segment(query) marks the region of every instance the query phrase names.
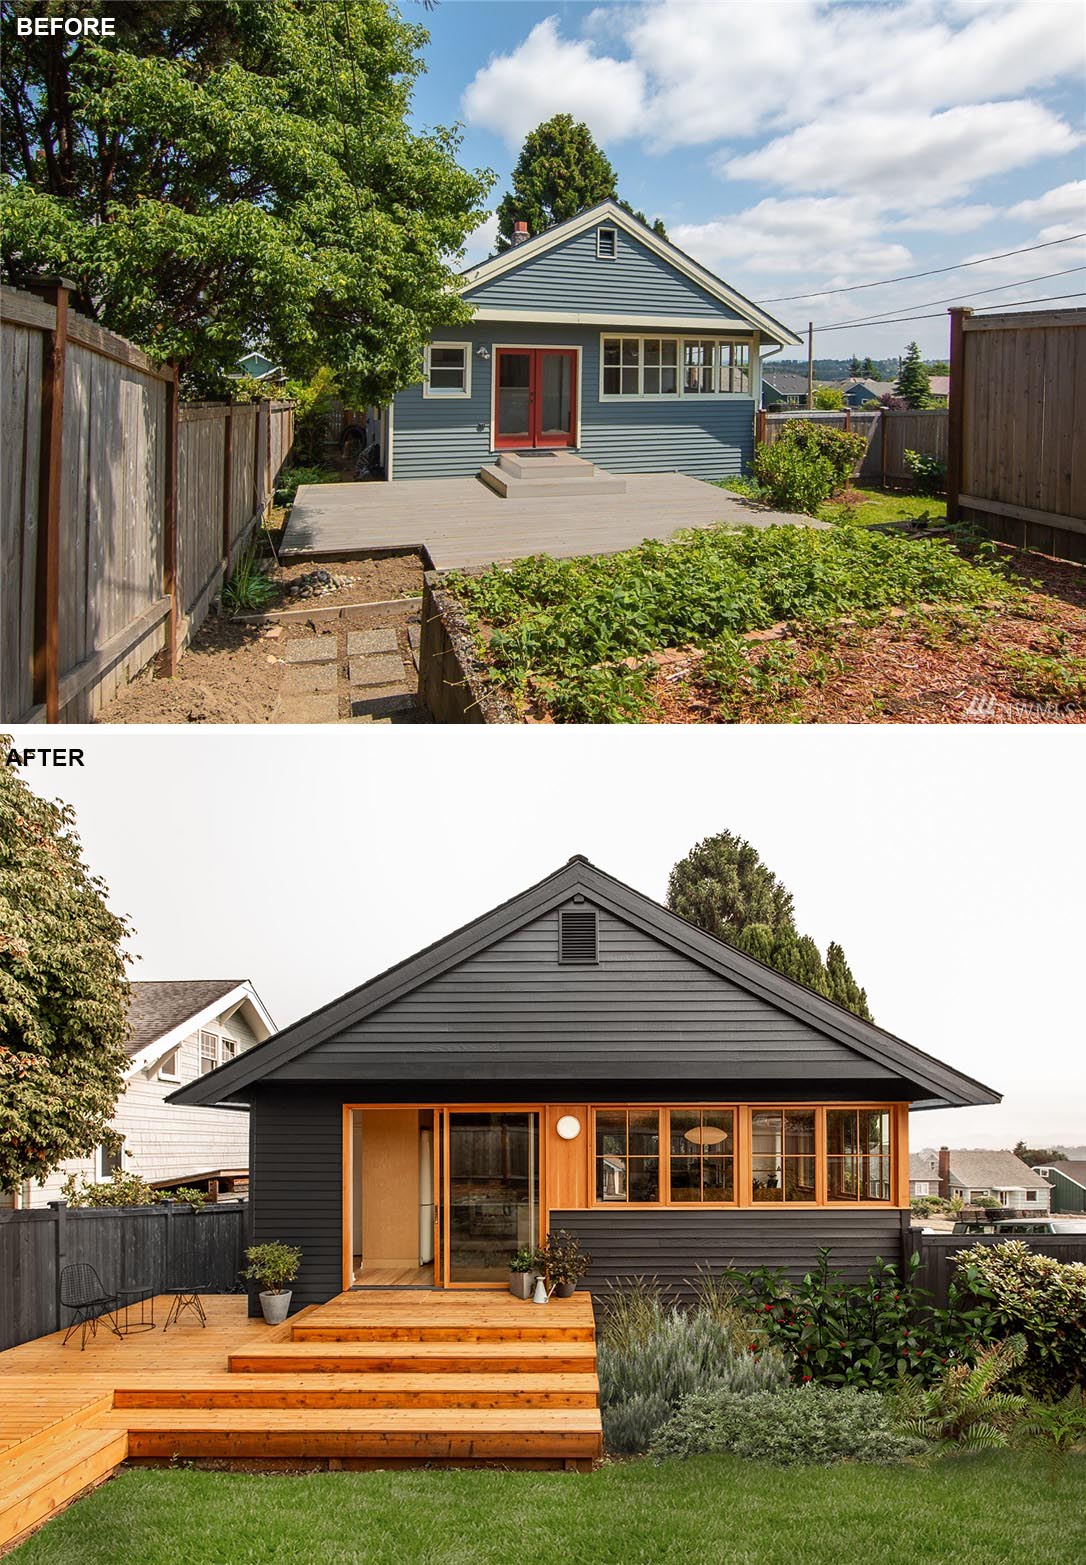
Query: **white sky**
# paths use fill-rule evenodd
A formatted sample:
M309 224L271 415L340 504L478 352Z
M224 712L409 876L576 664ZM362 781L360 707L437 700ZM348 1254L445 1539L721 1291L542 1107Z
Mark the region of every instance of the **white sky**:
M250 977L281 1027L525 888L577 852L655 899L664 900L669 867L701 837L726 828L746 836L795 894L798 923L821 944L839 939L881 1025L1004 1093L1003 1106L923 1114L914 1119L912 1145L1009 1146L1016 1140L1086 1144L1086 1024L1082 996L1085 949L1086 832L1081 829L1086 735L1072 729L818 728L400 728L366 730L198 730L121 732L16 730L21 745L59 738L85 749L84 770L22 770L36 791L74 804L88 862L109 884L113 906L133 919L136 978Z

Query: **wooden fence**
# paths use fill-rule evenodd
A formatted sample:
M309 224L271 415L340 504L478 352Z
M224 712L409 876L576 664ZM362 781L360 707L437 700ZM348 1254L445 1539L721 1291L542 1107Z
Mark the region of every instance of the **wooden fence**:
M67 1326L72 1314L60 1305L60 1277L64 1266L89 1262L98 1272L106 1289L151 1287L158 1294L183 1285L198 1286L217 1293L243 1290L239 1277L249 1239L249 1210L245 1203L219 1203L197 1212L187 1205L164 1202L151 1207L105 1208L68 1208L64 1202L56 1202L43 1209L0 1211L0 1351Z
M181 405L175 368L157 366L133 345L69 311L67 286L54 285L43 299L18 290L0 288L0 636L0 721L87 721L129 679L163 650L168 673L205 616L213 597L266 507L294 435L290 403Z
M978 1235L929 1234L910 1227L904 1234L904 1259L907 1263L913 1253L921 1257L916 1279L919 1286L927 1290L938 1307L946 1308L948 1303L948 1289L955 1270L954 1256L961 1250L980 1245L989 1247L1007 1242L1012 1239L1042 1254L1050 1255L1063 1262L1086 1262L1086 1233L1066 1233L1050 1235L1028 1235L1006 1234Z
M949 420L948 516L978 520L999 539L1073 560L1086 560L1086 331L1086 309L974 315L968 308L953 308L951 314L951 362Z
M757 438L760 443L774 443L790 420L803 419L865 436L867 449L853 471L853 478L882 485L911 484L913 477L905 463L905 450L932 456L946 464L948 448L948 410L940 408L931 410L854 410L824 411L797 409L774 413L759 410L757 417Z

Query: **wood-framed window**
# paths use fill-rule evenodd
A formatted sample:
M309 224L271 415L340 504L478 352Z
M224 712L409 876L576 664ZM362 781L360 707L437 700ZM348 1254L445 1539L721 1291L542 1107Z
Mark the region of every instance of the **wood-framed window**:
M711 393L716 389L715 374L716 344L713 340L693 339L683 341L683 395Z
M712 338L656 335L646 336L613 332L600 334L600 400L639 398L660 399L689 396L750 395L750 342Z
M201 1030L199 1036L199 1069L201 1075L207 1074L214 1070L219 1065L219 1039L217 1034L207 1030Z
M603 341L602 364L602 395L607 396L636 396L641 394L640 368L641 358L641 339L636 337L605 337Z
M423 385L423 396L429 398L468 398L471 394L471 345L467 343L436 343L429 344L426 350Z
M814 1107L780 1108L758 1108L751 1111L751 1193L754 1204L812 1203L816 1202L817 1132L817 1111Z
M595 1114L595 1201L601 1204L660 1204L660 1131L661 1111L657 1109L619 1108L597 1110Z
M735 1111L730 1108L702 1108L673 1108L667 1111L669 1155L668 1171L668 1195L671 1204L734 1204L736 1197L736 1142Z
M832 1203L853 1201L881 1201L890 1199L891 1183L891 1115L888 1109L826 1108L826 1138L827 1200Z
M718 347L718 390L722 393L750 393L750 344L743 342L719 342Z
M678 395L679 389L678 358L678 339L646 338L643 342L643 395Z

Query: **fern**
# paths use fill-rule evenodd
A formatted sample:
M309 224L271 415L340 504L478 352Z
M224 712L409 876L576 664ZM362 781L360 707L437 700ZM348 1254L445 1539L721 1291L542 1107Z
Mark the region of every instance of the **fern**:
M985 1450L1008 1445L1010 1431L1029 1407L1026 1398L996 1389L1000 1380L1024 1360L1026 1349L1025 1339L1017 1335L982 1351L974 1365L954 1365L934 1386L924 1387L914 1380L902 1379L893 1394L899 1428L906 1432L937 1444L953 1444L964 1450Z

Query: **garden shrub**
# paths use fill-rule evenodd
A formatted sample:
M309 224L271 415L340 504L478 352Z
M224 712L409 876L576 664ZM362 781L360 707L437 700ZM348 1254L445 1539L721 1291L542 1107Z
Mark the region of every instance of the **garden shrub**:
M296 497L298 487L305 484L322 484L336 481L339 475L321 463L309 465L294 465L283 468L276 483L274 494L275 504L284 506L292 505Z
M975 1365L961 1364L948 1366L939 1380L926 1387L916 1377L903 1377L895 1387L891 1405L900 1430L931 1442L954 1445L966 1450L981 1450L1008 1445L1010 1431L1028 1409L1026 1398L1000 1389L998 1384L1025 1358L1025 1340L1019 1336L989 1346L978 1355Z
M659 1294L640 1292L628 1308L614 1302L603 1310L598 1346L598 1369L602 1418L606 1445L611 1451L634 1452L647 1450L654 1434L686 1394L709 1386L745 1394L787 1385L788 1371L783 1358L773 1350L751 1352L749 1345L737 1346L734 1323L707 1304L686 1310L665 1303Z
M1086 1383L1086 1262L1065 1263L1036 1251L1020 1241L1011 1240L997 1246L971 1246L956 1253L959 1285L992 1312L999 1335L1020 1334L1026 1347L1022 1363L1009 1382L1017 1389L1027 1389L1036 1396L1061 1397L1074 1386Z
M904 462L912 477L914 487L919 494L926 496L934 496L942 493L945 487L946 466L938 457L906 449L904 453Z
M772 443L759 446L753 460L754 472L770 504L781 510L815 515L820 506L834 490L834 471L830 462L815 452L801 450L782 437Z
M784 1467L794 1465L829 1465L843 1460L890 1465L922 1452L922 1441L894 1429L890 1411L880 1394L849 1389L835 1390L825 1387L789 1388L740 1395L729 1389L715 1389L686 1396L670 1419L659 1429L650 1449L654 1458L687 1457L706 1452L727 1452Z
M173 1194L155 1189L141 1176L135 1172L116 1170L107 1181L95 1182L69 1174L62 1187L62 1196L70 1207L106 1207L145 1206L175 1199Z

